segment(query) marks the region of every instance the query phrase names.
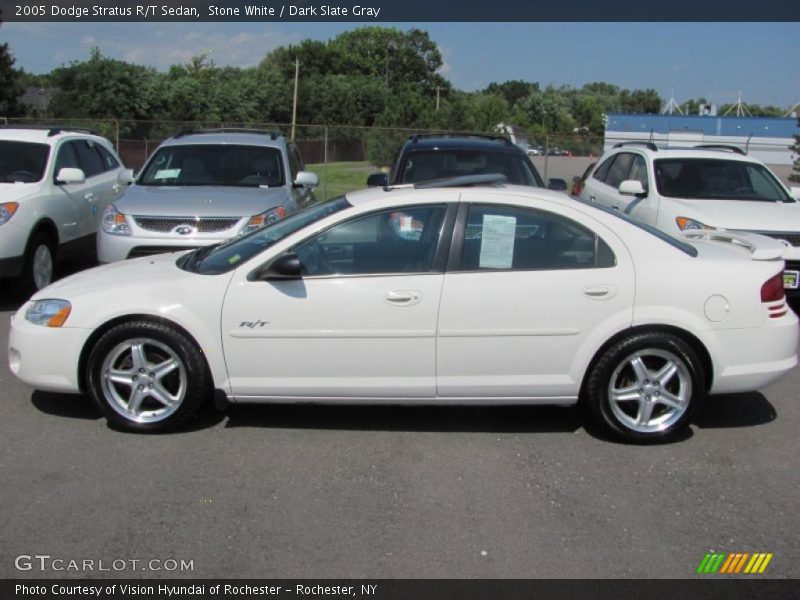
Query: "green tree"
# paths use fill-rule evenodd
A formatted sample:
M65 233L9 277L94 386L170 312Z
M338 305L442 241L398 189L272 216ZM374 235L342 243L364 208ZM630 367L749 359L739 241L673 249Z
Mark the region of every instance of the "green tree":
M24 90L21 83L21 71L14 68L15 60L7 43L4 43L0 45L0 115L7 116L15 116L21 112L21 107L18 101ZM3 22L0 17L0 24Z

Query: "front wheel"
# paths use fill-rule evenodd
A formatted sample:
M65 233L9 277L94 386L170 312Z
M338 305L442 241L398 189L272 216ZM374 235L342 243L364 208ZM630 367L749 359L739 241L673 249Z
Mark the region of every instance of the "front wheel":
M211 387L204 359L193 341L183 333L168 325L147 321L139 321L119 325L106 332L97 342L88 359L88 379L91 396L109 422L123 429L142 432L164 431L175 428L193 415L209 394Z
M695 352L684 340L671 334L654 332L633 335L618 342L605 351L590 372L585 389L585 398L591 411L597 420L617 436L632 441L662 440L670 437L685 426L706 395L706 378L702 365Z
M39 232L31 238L26 251L22 276L22 284L26 292L35 292L42 289L50 284L53 278L55 262L55 245L49 235L43 232Z

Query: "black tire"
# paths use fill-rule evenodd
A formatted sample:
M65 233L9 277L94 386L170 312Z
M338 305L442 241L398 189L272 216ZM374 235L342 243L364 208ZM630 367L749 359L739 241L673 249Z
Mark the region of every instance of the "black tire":
M30 238L27 246L24 261L23 271L21 277L21 284L23 291L30 294L42 289L52 282L56 261L56 245L50 235L43 231L39 231ZM37 272L37 252L49 254L50 269L49 276L43 282L41 271Z
M696 353L688 343L675 335L659 332L632 334L617 342L605 351L589 372L584 389L584 400L593 417L607 430L617 437L629 441L643 442L668 440L686 426L690 418L704 400L707 392L706 373ZM675 373L667 379L669 362L675 366ZM663 374L660 381L655 376L660 370ZM611 396L612 386L616 393L614 402Z
M213 390L211 379L203 355L194 342L184 333L169 325L145 320L119 324L103 334L95 344L87 360L87 379L90 395L110 424L125 430L137 432L161 432L173 430L195 415L204 401L210 397ZM110 380L110 373L121 379L130 377L131 383ZM134 347L142 347L140 355L144 360L134 358ZM170 400L170 405L158 400L157 395ZM173 360L179 365L167 371ZM157 376L161 368L165 374Z

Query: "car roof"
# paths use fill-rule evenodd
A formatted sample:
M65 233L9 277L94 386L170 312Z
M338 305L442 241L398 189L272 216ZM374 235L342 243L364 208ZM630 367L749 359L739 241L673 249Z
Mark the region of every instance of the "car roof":
M195 133L180 134L166 140L162 144L162 146L195 145L201 144L212 145L222 145L226 144L237 145L262 146L266 147L283 148L286 144L286 139L281 135L272 135L262 132L245 133L247 132L199 132Z
M505 138L500 137L496 138L488 137L464 136L420 137L415 136L405 142L404 150L409 152L445 149L478 150L489 150L498 152L519 153L525 152Z
M83 139L89 139L107 142L107 140L101 136L85 130L73 129L61 129L57 127L22 127L18 128L10 127L0 127L0 140L39 143L51 145L58 140L71 137L79 137Z
M729 149L719 149L719 146L710 145L706 148L695 146L660 148L653 149L647 142L627 143L623 145L617 145L607 152L607 155L630 151L636 151L645 155L654 160L661 158L669 158L673 159L680 158L714 159L754 163L761 163L758 160L746 154L742 154L733 150L734 146Z
M508 199L521 196L535 200L554 201L558 203L573 204L575 200L566 195L563 191L556 191L543 188L501 183L501 184L466 186L416 187L412 184L407 184L391 187L374 187L344 194L346 198L353 206L359 206L371 203L376 203L387 200L393 200L392 204L401 204L407 201L411 203L421 203L442 201L436 197L447 196L452 198L453 194L478 194L482 201L503 203L503 199ZM496 192L505 192L501 196ZM522 205L524 199L519 201Z

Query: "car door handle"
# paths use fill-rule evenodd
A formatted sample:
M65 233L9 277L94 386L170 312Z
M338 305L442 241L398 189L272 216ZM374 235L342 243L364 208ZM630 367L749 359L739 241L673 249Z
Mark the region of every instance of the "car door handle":
M115 192L119 192L120 188L121 190L121 185L119 184L115 184L112 186L112 190Z
M590 299L599 300L607 300L616 296L617 292L617 287L612 285L591 285L593 286L588 286L583 289L583 294Z
M594 195L589 195L589 199L591 202L595 202L596 200L596 196Z
M396 306L409 306L417 304L421 299L421 293L417 291L407 290L399 290L397 291L391 291L386 293L384 297L385 300L388 304Z
M610 206L612 207L611 208L615 210L619 210L619 204L614 204Z
M94 197L94 194L91 192L87 192L84 196L84 197L87 201L91 201Z

